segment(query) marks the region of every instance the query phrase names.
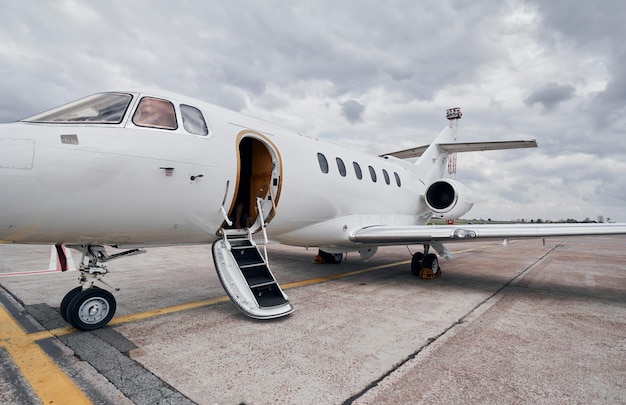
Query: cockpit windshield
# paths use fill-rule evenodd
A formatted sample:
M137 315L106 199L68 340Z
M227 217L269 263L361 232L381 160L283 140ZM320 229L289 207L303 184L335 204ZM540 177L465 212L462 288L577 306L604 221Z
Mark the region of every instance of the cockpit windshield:
M133 97L129 94L123 93L98 93L29 117L20 121L39 123L79 123L102 124L120 124Z

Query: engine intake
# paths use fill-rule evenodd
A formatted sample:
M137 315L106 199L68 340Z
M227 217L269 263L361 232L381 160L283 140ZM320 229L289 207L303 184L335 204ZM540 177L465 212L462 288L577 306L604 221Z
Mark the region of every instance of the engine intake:
M447 219L457 219L469 211L473 206L473 193L468 187L457 181L452 179L440 179L431 184L427 189L425 195L426 204L436 217Z

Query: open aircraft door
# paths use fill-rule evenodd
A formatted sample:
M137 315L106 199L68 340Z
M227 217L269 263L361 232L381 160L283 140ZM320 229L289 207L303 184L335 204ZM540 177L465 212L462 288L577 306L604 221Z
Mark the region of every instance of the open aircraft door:
M248 228L253 233L257 232L275 216L281 188L282 168L280 154L272 143L264 136L256 132L244 131L238 135L238 169L235 195L228 214L234 224L229 228L240 229Z
M235 194L228 215L232 224L227 225L225 220L221 230L222 237L213 244L213 259L220 280L225 290L237 308L250 317L261 319L281 317L292 312L293 308L271 272L267 258L267 251L262 255L252 235L262 229L265 237L265 226L275 215L280 194L282 171L280 156L276 148L265 136L253 131L245 131L239 134L237 143L238 151L238 168Z

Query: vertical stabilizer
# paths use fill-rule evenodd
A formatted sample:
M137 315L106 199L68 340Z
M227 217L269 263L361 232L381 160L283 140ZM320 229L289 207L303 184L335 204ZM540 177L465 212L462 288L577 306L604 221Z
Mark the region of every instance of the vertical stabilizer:
M426 185L427 185L442 177L447 166L448 152L438 146L440 144L453 142L456 138L456 132L449 127L445 127L442 131L415 163L416 169L420 180Z

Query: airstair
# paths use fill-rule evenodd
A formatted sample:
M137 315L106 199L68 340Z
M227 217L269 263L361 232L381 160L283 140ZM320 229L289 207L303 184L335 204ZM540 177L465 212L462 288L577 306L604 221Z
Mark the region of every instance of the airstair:
M267 250L263 256L253 238L253 233L249 228L244 229L222 229L222 238L214 242L212 250L215 265L221 284L237 308L245 314L256 319L268 319L281 317L291 313L293 308L271 272L267 258ZM263 215L261 211L258 215L262 222ZM261 228L265 233L265 227L262 223Z

